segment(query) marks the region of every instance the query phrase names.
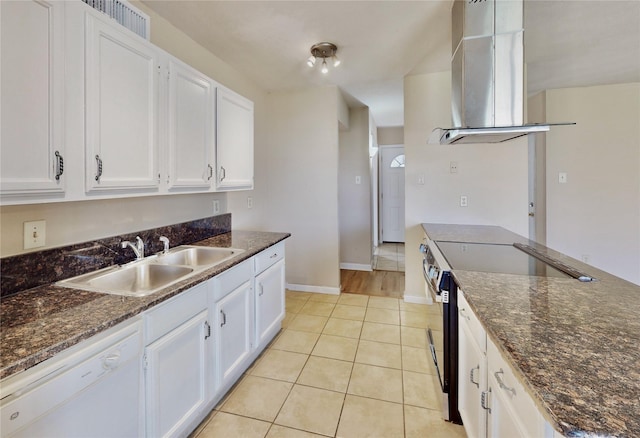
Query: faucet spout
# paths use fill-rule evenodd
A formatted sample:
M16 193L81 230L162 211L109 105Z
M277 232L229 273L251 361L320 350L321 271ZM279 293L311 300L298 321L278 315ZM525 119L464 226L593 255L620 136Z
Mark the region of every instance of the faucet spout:
M169 240L166 236L162 236L158 239L163 243L164 247L162 253L165 254L167 254L169 250L169 244L170 244Z
M144 258L144 243L140 237L136 235L136 243L134 244L133 242L127 241L122 241L121 243L121 247L124 248L131 247L131 248L134 252L136 255L136 259L140 260Z

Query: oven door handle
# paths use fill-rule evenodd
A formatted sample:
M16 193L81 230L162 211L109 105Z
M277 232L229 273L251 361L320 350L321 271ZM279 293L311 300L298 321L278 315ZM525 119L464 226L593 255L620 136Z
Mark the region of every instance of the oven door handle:
M426 282L429 283L430 281L430 280L427 273L428 268L427 265L427 260L425 259L423 259L423 275Z

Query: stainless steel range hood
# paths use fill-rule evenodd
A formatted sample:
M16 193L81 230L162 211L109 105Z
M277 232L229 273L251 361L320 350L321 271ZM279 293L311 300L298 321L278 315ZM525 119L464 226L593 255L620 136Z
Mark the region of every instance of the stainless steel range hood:
M455 0L452 9L452 116L453 128L436 128L427 141L432 144L475 143L495 143L509 140L533 133L548 131L552 125L564 125L568 123L542 124L524 124L524 105L526 101L524 83L524 0Z

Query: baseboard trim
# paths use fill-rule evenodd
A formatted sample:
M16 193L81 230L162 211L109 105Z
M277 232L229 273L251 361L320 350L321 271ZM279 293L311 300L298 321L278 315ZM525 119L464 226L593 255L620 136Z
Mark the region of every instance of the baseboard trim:
M325 286L318 286L306 285L287 283L286 288L293 291L330 294L335 295L340 295L340 288L331 287Z
M369 271L369 272L373 271L372 266L370 265L365 264L345 263L340 263L340 269L350 270L363 271Z
M403 297L404 298L404 302L408 303L423 304L431 304L431 303L426 297L422 297L418 296L408 295L405 293Z

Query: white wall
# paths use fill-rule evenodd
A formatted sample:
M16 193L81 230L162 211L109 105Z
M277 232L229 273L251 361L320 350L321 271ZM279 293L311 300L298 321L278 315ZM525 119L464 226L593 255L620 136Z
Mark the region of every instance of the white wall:
M84 241L211 216L213 199L221 200L222 212L233 212L233 228L264 229L262 218L266 204L266 178L269 170L262 165L267 154L264 144L266 125L266 93L257 87L240 72L232 68L137 1L136 5L151 16L151 39L153 43L218 81L254 101L255 105L255 190L241 193L211 193L187 195L152 196L110 200L96 200L0 207L0 257L23 253L22 232L23 221L43 219L47 221L46 249ZM246 210L246 195L254 196L254 209ZM74 130L66 139L76 141L77 136Z
M424 298L424 282L421 271L421 257L417 248L423 237L421 223L428 222L457 224L475 224L498 225L525 236L528 232L527 189L527 139L519 139L503 144L447 146L426 145L426 141L433 128L450 126L450 72L404 77L404 112L405 116L404 137L406 164L405 194L406 198L406 218L405 257L406 263L405 300L419 300ZM459 207L460 195L468 196L468 207ZM451 161L458 162L458 173L452 174L449 170ZM417 184L420 176L425 177L425 185Z
M379 145L399 145L404 144L404 126L398 127L377 127L377 136Z
M577 126L552 129L547 135L547 246L579 259L586 255L590 264L640 285L640 83L634 83L547 91L546 111L549 120L575 121ZM565 185L558 182L558 172L566 172L568 177Z
M342 97L335 86L296 91L273 93L268 96L268 130L266 162L259 164L268 167L269 204L264 216L271 229L290 232L292 236L287 242L287 281L292 289L339 293L340 284L339 273L338 176L338 103Z
M373 252L372 245L372 209L370 164L369 157L369 126L370 116L368 108L356 108L350 110L349 115L350 125L348 130L341 130L339 137L339 190L338 194L339 204L340 248L340 266L344 269L370 270ZM356 176L360 176L360 184L356 184Z

